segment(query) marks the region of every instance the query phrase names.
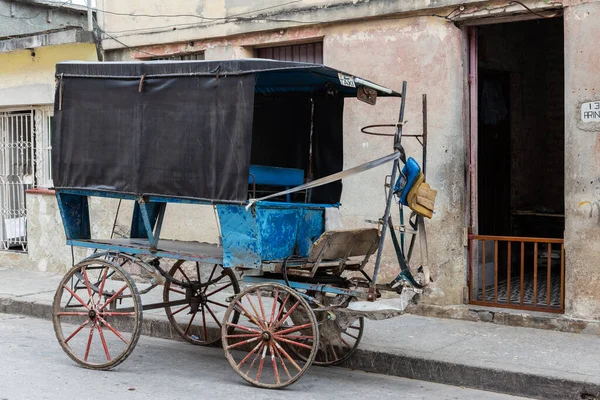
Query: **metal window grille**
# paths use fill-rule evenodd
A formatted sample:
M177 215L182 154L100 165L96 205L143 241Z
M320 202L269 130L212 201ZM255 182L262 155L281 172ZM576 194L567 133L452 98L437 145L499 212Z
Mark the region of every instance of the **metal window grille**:
M203 60L205 59L204 54L204 52L197 52L199 53L181 54L168 56L158 57L154 57L150 59L152 60Z
M49 107L37 108L32 107L28 109L0 111L0 250L27 251L27 216L25 190L38 186L51 186L50 154L51 150L50 141L50 123L52 112Z
M35 185L38 187L48 188L53 187L51 164L51 129L52 125L53 111L51 107L39 108L34 109L35 121L35 146L34 150L35 162Z

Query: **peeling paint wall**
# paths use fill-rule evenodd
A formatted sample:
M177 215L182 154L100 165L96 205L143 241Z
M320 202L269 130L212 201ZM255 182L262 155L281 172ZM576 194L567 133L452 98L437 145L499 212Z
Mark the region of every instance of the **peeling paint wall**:
M65 235L56 198L53 194L27 194L28 229L28 261L25 266L29 269L64 273L72 266L71 248L65 245ZM106 234L111 225L109 221L110 215L109 206L105 200L93 199L92 203L96 212L92 214L92 228L95 233ZM75 262L82 259L92 253L87 250L78 248L73 248L73 255Z
M78 10L71 8L70 5L63 4L60 8L53 8L43 5L18 1L0 0L0 33L0 37L21 35L56 29L62 29L66 27L87 27L87 18L86 14Z
M400 1L378 0L304 0L300 2L284 0L253 1L245 0L202 0L167 3L159 0L147 1L135 0L126 2L122 1L98 0L99 9L124 15L107 14L100 13L99 19L105 31L110 35L103 38L103 47L110 50L131 46L142 46L189 41L201 38L216 38L253 33L270 30L291 28L309 24L336 23L351 20L363 21L367 19L400 14L415 13L429 16L434 15L444 16L452 14L456 17L463 12L480 17L487 17L509 13L527 12L522 6L509 0L485 2L478 0L408 0ZM563 4L584 0L524 0L528 7L540 10L559 7ZM160 18L144 17L139 14L169 14L169 18ZM111 36L117 37L118 41L114 40ZM462 5L463 11L458 10Z
M0 252L0 265L45 271L64 273L72 264L71 248L65 244L66 239L56 198L54 194L33 194L27 193L28 226L28 253ZM171 203L167 208L161 236L165 238L215 243L219 241L219 232L212 206L175 205ZM129 235L134 204L133 201L123 201L119 207L119 200L91 197L89 205L92 237L107 238L111 236L112 228L116 218L115 237L125 236ZM74 258L75 263L91 254L92 250L74 248Z
M565 9L565 109L566 113L565 138L565 202L566 224L565 230L566 264L566 314L577 318L600 319L600 276L598 269L600 258L600 170L600 123L581 122L581 103L600 100L600 48L597 43L597 39L600 35L600 1L571 7Z
M12 107L21 105L44 104L52 104L54 99L55 67L57 62L68 60L97 61L97 55L95 45L90 43L78 43L53 46L46 46L29 50L22 50L0 54L0 107Z
M436 202L436 214L428 225L430 238L430 255L435 279L434 290L427 300L439 304L456 304L462 302L462 291L465 284L465 261L462 240L464 197L464 167L463 89L462 32L454 25L433 17L420 17L393 21L383 21L330 27L324 30L324 60L326 65L342 69L400 91L404 80L408 81L405 134L422 134L422 94L427 94L429 112L428 181L439 193ZM398 117L399 101L394 99L379 99L375 108L352 98L346 102L344 126L345 169L371 160L393 151L391 138L363 135L359 129L365 125L395 123ZM392 171L390 166L383 166L345 180L341 210L346 227L365 226L365 219L377 220L382 215L385 204L383 178ZM382 272L382 283L391 280L398 272L398 264L388 236ZM406 138L404 144L409 155L421 162L421 147L414 139Z

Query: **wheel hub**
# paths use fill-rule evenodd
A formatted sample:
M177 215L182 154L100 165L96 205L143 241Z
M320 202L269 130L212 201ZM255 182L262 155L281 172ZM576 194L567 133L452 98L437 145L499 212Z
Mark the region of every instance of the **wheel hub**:
M200 306L206 306L207 302L207 298L206 297L201 291L202 290L196 290L198 291L193 291L190 300L190 312L191 314L195 313L199 311Z
M270 332L266 331L263 331L262 333L262 337L263 341L267 342L270 341L272 336Z
M89 311L88 315L91 320L92 320L96 319L97 315L97 312L93 309Z

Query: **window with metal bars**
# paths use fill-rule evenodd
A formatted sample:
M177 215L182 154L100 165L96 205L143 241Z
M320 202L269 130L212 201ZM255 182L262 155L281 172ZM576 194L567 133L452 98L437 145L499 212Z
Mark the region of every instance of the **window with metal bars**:
M205 58L204 56L204 52L198 52L197 53L181 54L177 54L168 56L154 57L150 59L152 60L204 60Z
M36 187L52 187L51 170L51 129L52 107L35 107L16 109L0 109L0 250L10 250L27 251L27 215L25 195L26 190Z
M284 61L292 61L323 64L323 42L314 42L312 43L305 43L280 46L255 48L255 57L260 58L270 59Z

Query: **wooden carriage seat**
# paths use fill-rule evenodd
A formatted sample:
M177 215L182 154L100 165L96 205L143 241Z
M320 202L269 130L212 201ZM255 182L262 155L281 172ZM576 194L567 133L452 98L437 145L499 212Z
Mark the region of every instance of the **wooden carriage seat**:
M323 261L328 261L339 260L343 266L364 264L373 253L377 250L380 240L379 234L377 228L364 228L366 229L342 230L325 231L314 244L308 258L308 262L312 264L319 264ZM348 257L353 257L361 255L364 259L348 261Z
M248 182L251 186L251 190L253 193L253 197L255 197L256 185L280 186L285 188L286 190L293 187L302 185L304 182L304 171L301 169L276 167L257 165L250 165L249 176ZM290 195L288 194L286 198L288 203L290 201Z

